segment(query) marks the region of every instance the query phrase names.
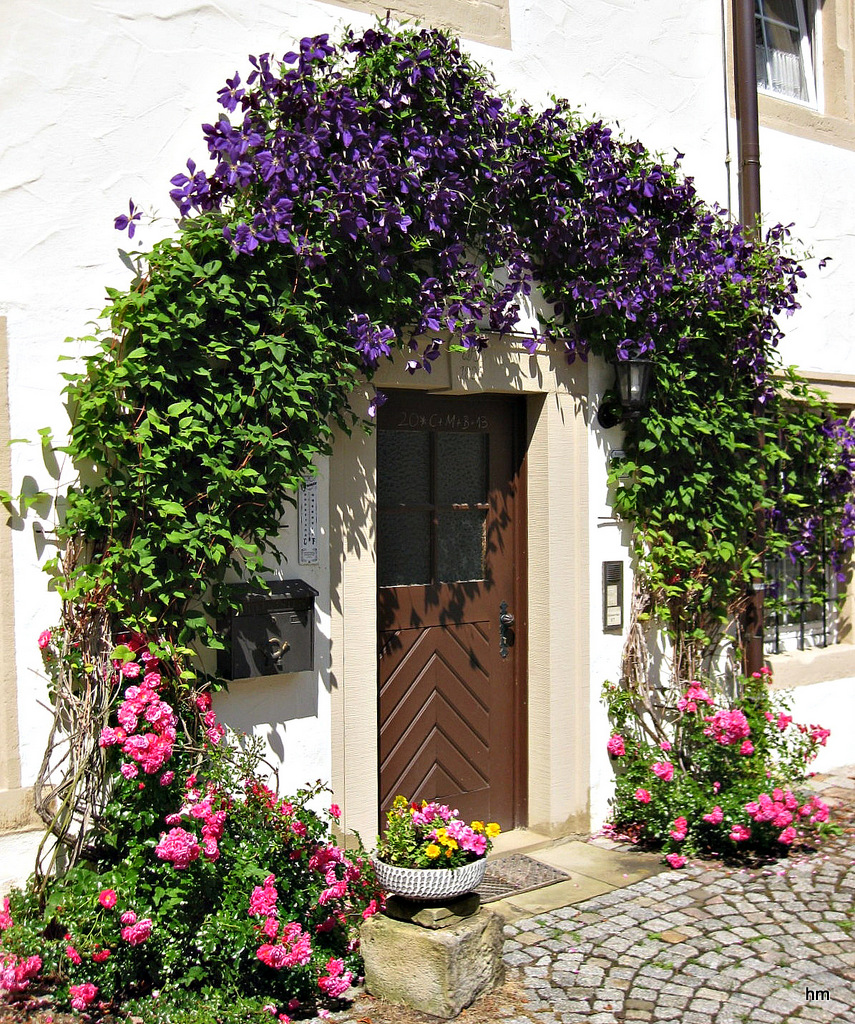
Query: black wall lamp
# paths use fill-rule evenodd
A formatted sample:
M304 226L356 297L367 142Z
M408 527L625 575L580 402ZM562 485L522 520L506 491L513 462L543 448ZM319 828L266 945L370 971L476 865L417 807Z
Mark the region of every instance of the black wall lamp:
M597 417L599 425L607 429L613 427L624 420L639 418L649 406L653 362L648 359L632 357L615 362L616 379L614 387L605 394L598 410Z

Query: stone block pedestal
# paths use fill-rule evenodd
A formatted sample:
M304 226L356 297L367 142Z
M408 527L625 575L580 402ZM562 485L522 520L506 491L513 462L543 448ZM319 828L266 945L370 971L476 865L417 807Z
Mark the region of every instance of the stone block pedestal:
M464 897L444 906L417 904L391 897L389 911L369 918L361 927L361 950L365 965L365 985L368 992L389 1002L406 1005L441 1018L453 1018L464 1008L503 982L504 968L501 956L503 941L502 921L496 914L478 906L477 897Z

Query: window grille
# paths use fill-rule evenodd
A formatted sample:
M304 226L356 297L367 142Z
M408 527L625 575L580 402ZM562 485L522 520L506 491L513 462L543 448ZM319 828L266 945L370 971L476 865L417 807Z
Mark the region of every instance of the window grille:
M763 91L781 97L802 102L815 107L817 102L811 26L806 0L755 0L755 32L757 75L758 87Z
M769 560L766 564L766 598L764 612L764 647L766 655L824 647L838 642L839 624L836 576L824 549L821 557L809 564L804 561L793 562L788 558ZM817 600L814 596L818 590L824 590L828 598Z

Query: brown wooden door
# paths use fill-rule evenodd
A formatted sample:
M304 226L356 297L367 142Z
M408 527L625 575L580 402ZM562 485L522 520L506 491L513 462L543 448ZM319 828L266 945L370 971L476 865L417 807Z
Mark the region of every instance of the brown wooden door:
M398 792L411 799L437 799L458 808L463 817L497 821L506 829L525 822L524 679L524 613L520 582L523 577L520 401L506 396L437 397L404 391L391 393L378 418L377 540L379 596L379 706L380 806L383 813ZM514 624L499 625L504 605Z

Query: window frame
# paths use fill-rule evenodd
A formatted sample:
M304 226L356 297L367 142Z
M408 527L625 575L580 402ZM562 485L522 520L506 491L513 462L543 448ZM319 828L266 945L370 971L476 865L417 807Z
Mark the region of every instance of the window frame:
M816 56L822 49L816 45L819 29L819 20L811 0L793 0L797 23L793 25L767 13L766 0L755 0L755 29L759 25L763 43L756 44L757 62L757 90L763 95L803 106L813 110L820 110L820 84ZM769 44L767 30L768 24L778 25L790 31L798 31L800 67L806 93L806 97L771 88L764 83L770 79L768 59L764 56L776 50ZM761 67L764 71L763 80L760 75Z

